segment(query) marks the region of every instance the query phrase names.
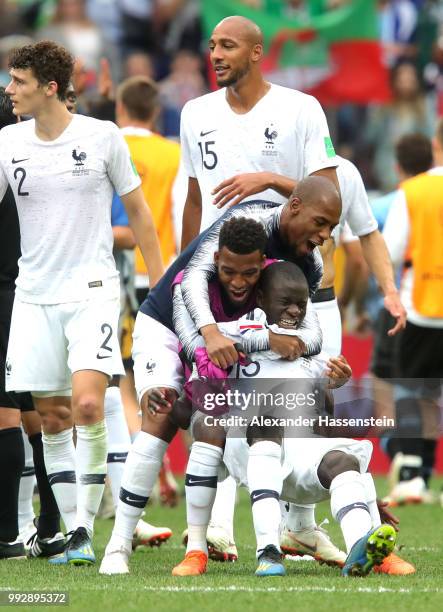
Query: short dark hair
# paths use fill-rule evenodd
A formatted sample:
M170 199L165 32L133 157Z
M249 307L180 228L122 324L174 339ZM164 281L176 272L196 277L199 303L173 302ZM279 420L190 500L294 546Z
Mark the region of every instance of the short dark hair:
M126 79L120 84L117 90L117 98L123 105L131 118L143 121L147 121L151 119L156 109L159 105L159 88L153 80L144 76L134 76Z
M17 119L13 112L13 106L9 96L6 93L4 87L0 87L0 129L8 125L16 123Z
M307 291L309 290L306 277L300 268L294 263L286 261L280 261L268 265L262 272L259 281L259 289L265 294L272 290L273 285L276 280L285 279L289 280L301 285L305 286Z
M225 247L235 254L248 254L258 250L261 254L265 253L267 241L267 236L262 224L252 219L244 217L233 217L222 224L219 236L219 250Z
M8 65L10 69L31 69L35 77L40 85L45 85L54 80L58 84L57 96L60 101L65 101L67 89L72 76L74 65L74 58L64 47L52 41L46 40L14 49L10 55Z
M422 134L417 133L408 134L400 138L396 144L395 149L395 153L397 161L402 170L411 177L423 172L425 172L431 168L433 163L432 144L430 139Z

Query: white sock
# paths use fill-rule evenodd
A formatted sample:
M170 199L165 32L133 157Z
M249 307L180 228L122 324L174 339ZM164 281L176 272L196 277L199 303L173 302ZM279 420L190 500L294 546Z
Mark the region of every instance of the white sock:
M228 532L231 542L234 542L233 528L234 514L237 490L237 484L235 480L232 476L229 476L223 480L218 482L216 494L212 509L210 524L213 525L220 526Z
M217 476L219 467L222 461L223 450L219 447L202 442L193 442L187 466L185 482L188 534L187 552L194 550L202 550L207 554L206 534L217 489Z
M122 477L123 476L124 466L131 443L131 439L129 433L123 407L120 389L119 387L109 387L106 391L104 403L105 417L106 425L108 433L108 453L107 460L108 476L110 483L115 508L118 503Z
M340 524L348 553L355 542L365 535L372 528L371 518L366 500L367 499L365 488L362 482L360 473L352 470L341 473L332 480L330 487L330 494L331 512L334 517Z
M77 479L77 508L76 527L84 527L92 538L95 515L98 511L103 494L105 483L107 462L107 434L105 421L103 420L92 425L76 425L77 438L76 455Z
M133 532L140 518L157 479L161 467L164 454L168 446L168 443L148 433L141 431L130 448L124 468L121 487L112 537L116 536L127 541L132 541Z
M279 501L283 482L281 460L281 448L279 444L269 441L261 441L252 445L249 450L249 456L247 470L248 489L251 497L253 521L257 542L257 558L267 545L273 545L280 551L279 536L279 530L281 515Z
M28 437L22 430L22 435L24 444L25 458L25 466L21 476L19 490L18 513L18 523L19 533L22 532L25 527L34 520L35 516L32 500L33 498L33 493L36 481L33 459L33 452L32 447L29 442Z
M66 531L69 532L75 530L75 525L77 506L77 495L75 449L73 439L73 429L71 428L56 434L47 434L43 432L42 436L45 464L49 482L51 486L61 515L64 522Z
M380 527L381 523L380 515L376 500L377 499L377 495L373 478L371 474L368 472L360 475L361 480L363 483L366 493L366 499L370 514L371 516L372 528Z
M291 503L289 505L289 511L286 517L286 525L290 530L294 532L313 529L316 527L315 514L315 504L300 505Z

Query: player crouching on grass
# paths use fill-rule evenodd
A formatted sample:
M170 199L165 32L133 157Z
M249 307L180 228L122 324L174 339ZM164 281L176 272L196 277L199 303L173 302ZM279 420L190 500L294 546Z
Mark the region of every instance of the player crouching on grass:
M237 481L248 486L251 495L254 526L257 537L258 576L279 576L285 574L279 547L280 498L296 503L315 503L330 496L332 513L340 522L348 551L342 575L367 575L374 565L379 565L392 552L395 541L395 519L386 513L383 517L392 524L381 525L372 477L365 473L370 459L372 447L369 442L344 439L324 439L317 436L313 439L283 439L284 460L282 464L280 440L276 441L276 431L248 427L247 435L240 438L228 437L224 455L225 464ZM286 332L295 331L303 318L308 291L305 277L297 267L286 261L269 266L262 274L260 282L259 304L264 311L257 309L238 322L219 324L220 330L235 341L243 337L241 332L252 333L266 325L276 325ZM351 372L344 357L340 357L326 368L327 356L323 355L287 363L270 352L250 356L256 360L253 370L266 378L310 378L313 386L317 377L329 376L332 386L349 377ZM203 550L188 550L185 560L174 569L173 575L198 575L206 570L207 556ZM187 475L187 481L201 480L200 490L205 491L204 480L209 482L213 476L205 465L205 474ZM199 525L189 525L194 539ZM200 419L198 427L202 427L202 417L195 417L193 426ZM243 376L251 379L251 372L246 369ZM200 527L204 541L204 528Z

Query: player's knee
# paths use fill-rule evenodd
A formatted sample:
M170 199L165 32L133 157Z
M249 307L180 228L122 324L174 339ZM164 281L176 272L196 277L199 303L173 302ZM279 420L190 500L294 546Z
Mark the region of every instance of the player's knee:
M203 442L220 448L224 448L226 437L226 433L225 428L214 423L214 424L210 426L206 425L203 415L193 423L192 432L194 441L199 442Z
M62 431L72 426L72 417L71 410L65 406L59 405L61 406L52 406L51 409L45 410L44 412L40 412L41 422L41 426L44 432L50 434L60 433Z
M99 420L103 419L103 401L94 394L84 393L74 400L73 401L73 407L76 420L77 421L82 424L88 425L96 423Z
M347 453L340 451L329 451L323 458L317 470L318 477L323 487L329 489L333 479L340 474L347 471L360 471L360 466L356 457Z

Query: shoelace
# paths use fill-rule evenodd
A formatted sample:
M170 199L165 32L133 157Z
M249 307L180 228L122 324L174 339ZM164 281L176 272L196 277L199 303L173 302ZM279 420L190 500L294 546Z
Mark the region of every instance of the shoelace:
M324 528L323 529L323 525L329 525L329 522L328 518L324 518L322 522L315 528L324 534L329 537L328 531Z
M261 554L259 558L259 560L261 560L265 557L274 561L280 562L282 557L281 553L278 551L276 547L272 545L267 545Z
M68 542L68 546L71 547L76 547L80 545L81 545L85 538L85 534L76 530L72 530L64 535L67 537L71 536Z

